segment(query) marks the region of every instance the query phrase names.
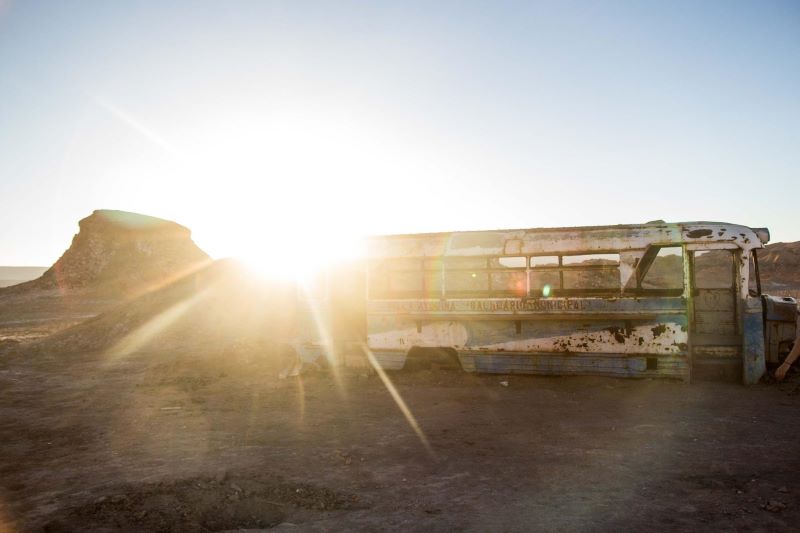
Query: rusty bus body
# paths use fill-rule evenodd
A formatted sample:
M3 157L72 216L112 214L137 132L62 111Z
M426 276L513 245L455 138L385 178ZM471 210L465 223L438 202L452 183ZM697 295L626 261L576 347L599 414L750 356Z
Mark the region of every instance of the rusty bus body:
M484 231L377 236L367 242L366 293L366 345L374 360L387 369L401 369L411 354L450 353L466 371L498 373L573 374L690 379L702 375L735 375L745 383L756 383L765 372L766 362L777 362L796 335L797 308L794 300L760 295L756 251L769 241L768 230L715 222L664 223L660 221L641 225Z

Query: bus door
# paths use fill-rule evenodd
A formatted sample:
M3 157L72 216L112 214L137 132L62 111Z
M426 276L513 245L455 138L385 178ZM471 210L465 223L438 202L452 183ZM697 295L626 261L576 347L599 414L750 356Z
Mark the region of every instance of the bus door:
M699 379L714 379L737 380L741 378L741 342L742 338L738 319L736 279L736 250L726 249L696 250L690 254L693 305L691 321L692 373L693 377Z

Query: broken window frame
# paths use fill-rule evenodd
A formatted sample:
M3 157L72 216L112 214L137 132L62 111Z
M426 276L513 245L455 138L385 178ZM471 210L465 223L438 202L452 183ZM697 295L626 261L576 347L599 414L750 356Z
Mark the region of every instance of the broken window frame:
M558 272L558 286L551 286L548 295L529 294L529 298L542 298L562 296L578 296L582 295L593 296L602 296L607 295L620 296L622 292L620 273L621 253L617 250L606 250L602 251L579 251L558 254L554 253L538 254L529 257L530 273L541 272ZM564 278L564 272L574 273L587 271L599 271L616 272L617 283L615 287L593 288L565 287ZM610 264L588 264L584 263L570 264L564 262L564 258L585 257L602 256L617 255L616 263ZM558 265L542 265L533 266L534 257L558 257ZM529 273L529 286L532 285Z
M677 244L659 244L657 245L649 245L644 251L643 255L634 262L634 272L632 278L635 282L634 287L627 287L623 290L626 294L634 296L682 296L685 290L685 281L686 277L685 268L685 262L683 259L687 252L684 246ZM662 249L675 248L680 249L681 267L681 287L657 288L643 288L642 283L658 257Z

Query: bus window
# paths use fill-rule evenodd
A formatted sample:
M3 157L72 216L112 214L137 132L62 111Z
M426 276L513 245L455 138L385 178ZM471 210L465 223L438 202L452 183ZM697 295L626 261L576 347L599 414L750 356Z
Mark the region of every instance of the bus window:
M489 290L489 281L487 269L487 258L483 257L449 257L444 259L445 277L445 289L447 294L452 295L469 295L486 294Z
M587 290L604 289L619 291L620 287L619 262L619 254L583 254L585 255L562 256L563 274L563 289Z
M513 296L522 297L527 294L526 272L527 264L527 257L499 257L489 259L489 265L492 271L490 274L490 289L493 295L502 296Z
M546 297L550 296L552 290L556 290L561 288L561 277L558 268L560 264L559 256L553 255L551 256L534 256L530 258L530 264L531 270L529 276L530 292L530 296L535 297L541 296Z
M369 291L371 296L390 297L410 297L421 296L423 289L423 280L422 261L418 259L388 259L383 261L373 263L370 269L369 278Z
M649 249L637 266L637 277L639 281L639 288L649 290L682 290L684 286L683 251L680 246L653 248L655 255Z
M487 293L489 289L488 278L486 272L482 272L465 270L466 271L450 271L446 273L446 290L448 294L457 293Z
M558 271L547 270L541 271L532 270L530 273L530 282L531 296L535 297L542 296L549 296L551 291L555 289L560 289L560 277Z
M443 261L446 271L457 270L485 269L487 265L487 259L484 257L448 257Z
M619 265L619 254L615 253L613 254L597 254L567 255L562 257L562 264L565 266L588 266L611 265Z
M491 292L500 295L504 295L525 296L527 292L527 287L525 277L525 271L517 271L515 272L495 272L491 273Z
M496 258L490 258L489 263L491 269L504 269L508 268L513 269L526 269L526 257L498 257Z
M594 269L589 270L564 270L563 277L564 289L607 289L616 291L620 289L620 282L618 270Z
M749 266L748 293L752 296L759 296L761 293L760 279L759 278L757 251L752 249L749 260Z
M695 346L714 346L719 350L736 350L726 343L741 342L739 335L739 323L737 319L737 296L734 286L734 254L731 250L719 249L715 250L694 251L693 256L694 331L699 335L711 335L711 338L695 338Z
M389 291L392 293L411 293L418 294L422 292L423 286L423 277L421 271L416 272L402 271L397 271L395 272L391 272L389 278Z
M531 258L531 262L530 266L533 268L542 267L558 267L559 263L558 256L535 256Z
M694 267L695 283L696 287L707 289L724 289L733 287L733 255L730 250L707 250L705 251L697 251L694 255Z

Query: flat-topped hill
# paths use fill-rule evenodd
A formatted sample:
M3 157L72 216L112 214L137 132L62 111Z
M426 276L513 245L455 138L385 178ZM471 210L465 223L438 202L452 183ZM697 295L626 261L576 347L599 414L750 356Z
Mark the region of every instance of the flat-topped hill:
M69 247L55 263L37 278L10 286L0 288L0 331L12 328L35 328L43 330L37 334L46 334L54 328L61 329L55 323L74 322L90 317L123 301L164 285L209 263L210 257L192 241L190 229L174 222L135 213L111 210L97 210L79 222L79 229ZM8 336L16 336L15 331L7 331Z
M16 292L34 289L46 289L57 288L63 291L91 288L113 293L123 293L140 290L145 284L156 283L208 261L208 255L194 244L189 229L174 222L154 217L129 212L109 210L97 210L79 222L79 231L74 237L70 246L58 260L39 278L6 290Z

